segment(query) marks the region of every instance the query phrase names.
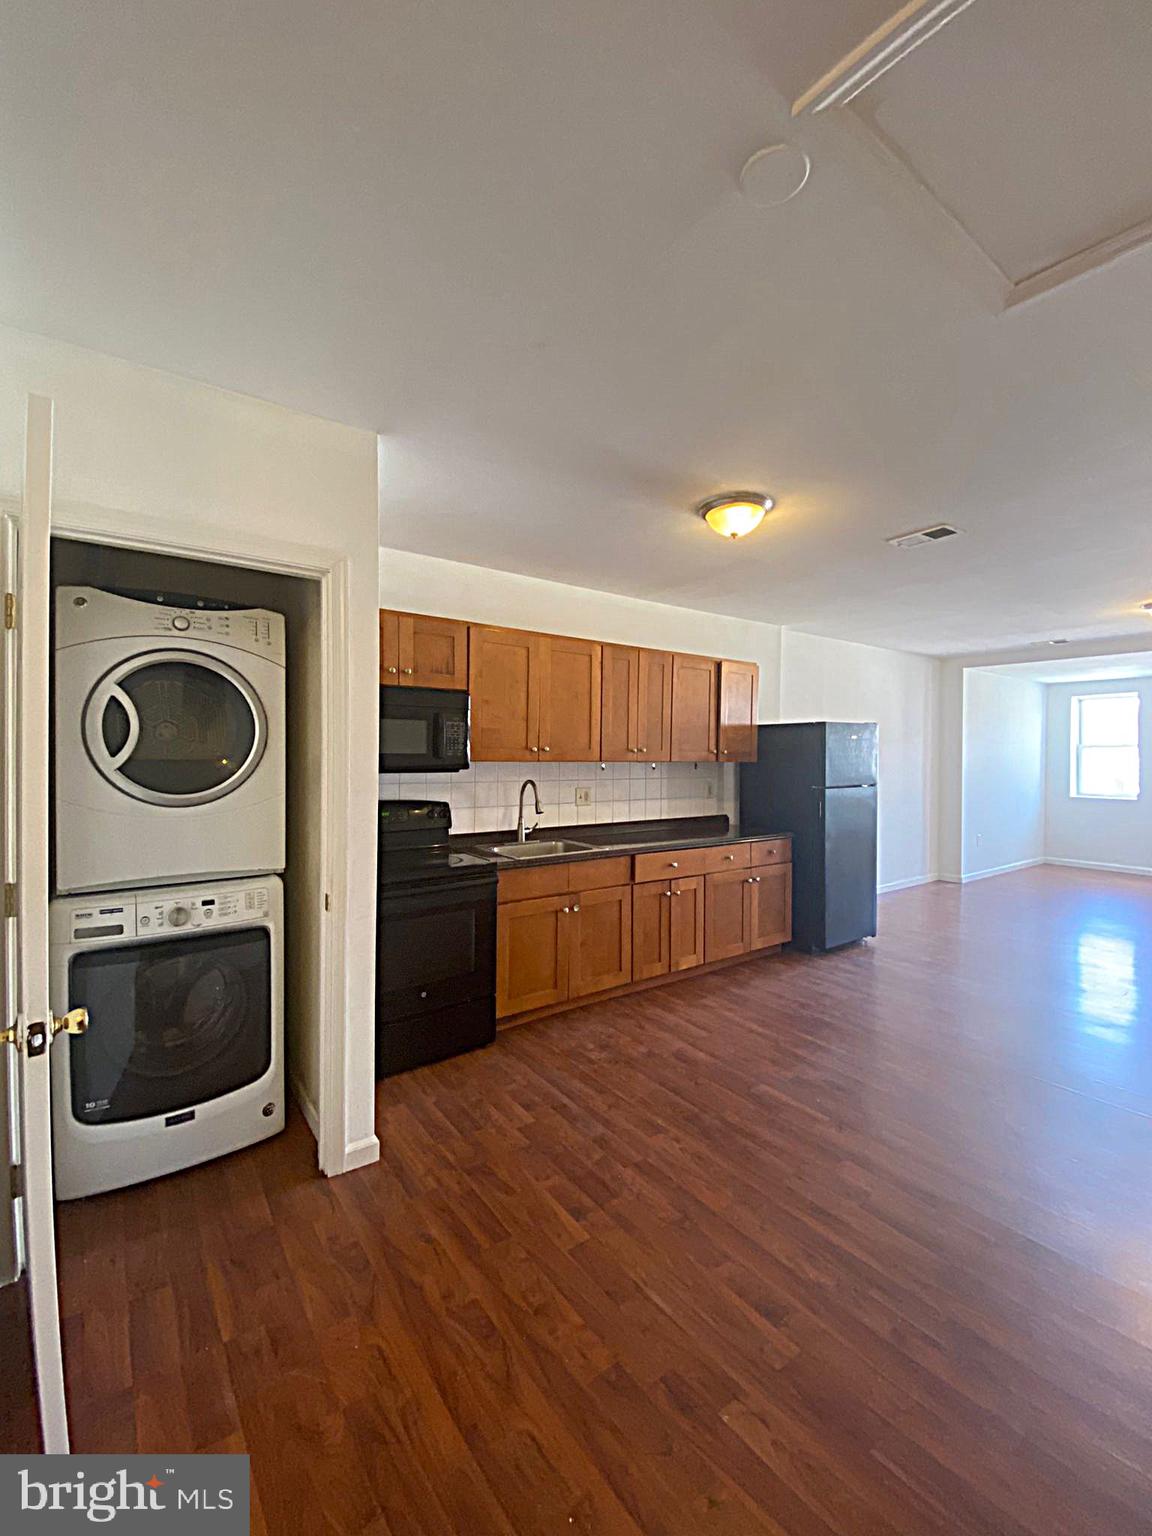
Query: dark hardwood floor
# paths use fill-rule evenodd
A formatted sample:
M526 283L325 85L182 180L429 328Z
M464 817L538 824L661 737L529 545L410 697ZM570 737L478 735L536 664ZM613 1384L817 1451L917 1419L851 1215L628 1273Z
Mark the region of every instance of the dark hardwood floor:
M492 1050L387 1082L379 1092L382 1163L332 1182L317 1177L305 1128L225 1162L61 1210L62 1284L74 1439L78 1450L250 1450L260 1531L418 1536L525 1536L569 1530L650 1536L994 1533L998 1536L1113 1536L1152 1531L1152 881L1042 868L964 887L930 886L885 898L880 941L830 957L768 960L506 1032Z

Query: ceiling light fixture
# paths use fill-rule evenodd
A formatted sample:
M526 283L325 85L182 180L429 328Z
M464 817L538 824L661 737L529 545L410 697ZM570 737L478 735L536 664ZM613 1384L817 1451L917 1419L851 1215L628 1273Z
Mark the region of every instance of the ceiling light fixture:
M1141 609L1150 616L1152 616L1152 600L1141 604Z
M696 510L712 530L729 539L736 539L747 535L758 527L775 504L771 496L749 491L738 491L715 496L699 504Z

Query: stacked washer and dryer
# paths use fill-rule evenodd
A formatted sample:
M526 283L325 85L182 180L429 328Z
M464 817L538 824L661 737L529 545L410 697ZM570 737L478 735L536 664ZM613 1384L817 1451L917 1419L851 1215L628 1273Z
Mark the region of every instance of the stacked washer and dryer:
M54 1010L88 1009L87 1033L61 1036L52 1055L56 1194L67 1200L138 1182L224 1154L274 1134L284 1126L283 963L283 871L285 863L285 636L283 615L177 594L126 593L66 585L55 592L54 898L49 912Z

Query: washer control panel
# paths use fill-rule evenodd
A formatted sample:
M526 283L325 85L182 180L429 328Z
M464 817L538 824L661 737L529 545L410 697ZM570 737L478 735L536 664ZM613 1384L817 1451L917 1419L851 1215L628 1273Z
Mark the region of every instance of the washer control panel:
M258 923L268 918L270 903L268 887L243 885L238 887L220 886L208 889L176 892L137 893L119 899L114 896L100 897L87 905L76 905L67 911L66 931L60 935L74 943L99 942L117 938L149 937L219 927Z

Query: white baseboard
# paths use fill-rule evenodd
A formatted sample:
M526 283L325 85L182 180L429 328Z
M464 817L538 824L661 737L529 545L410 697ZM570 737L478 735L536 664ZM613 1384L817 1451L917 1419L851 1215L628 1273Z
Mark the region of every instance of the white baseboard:
M290 1088L292 1095L300 1109L311 1132L318 1143L319 1139L319 1116L316 1106L297 1076L293 1074L290 1078Z
M380 1157L380 1145L378 1137L374 1134L348 1144L345 1150L342 1167L337 1170L328 1170L332 1172L349 1172L378 1161Z
M1010 863L1000 866L963 875L959 877L944 877L952 883L967 883L1037 866L1051 862L1041 857Z
M1091 869L1117 873L1152 876L1152 866L1137 866L1105 862L1050 857L1043 861L1049 864L1064 867Z
M940 878L937 874L933 873L890 882L878 886L878 894L884 894L937 882Z

